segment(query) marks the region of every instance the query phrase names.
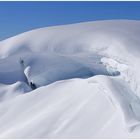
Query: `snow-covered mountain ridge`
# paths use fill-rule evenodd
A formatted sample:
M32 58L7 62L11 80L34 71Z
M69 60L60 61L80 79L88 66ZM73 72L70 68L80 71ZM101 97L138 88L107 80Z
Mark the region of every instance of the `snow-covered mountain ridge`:
M43 28L27 32L5 40L0 42L0 138L139 138L140 124L140 82L139 78L140 74L139 70L140 66L140 42L139 38L140 34L140 21L118 20L114 20L110 21L103 21L89 22L67 25L58 26Z

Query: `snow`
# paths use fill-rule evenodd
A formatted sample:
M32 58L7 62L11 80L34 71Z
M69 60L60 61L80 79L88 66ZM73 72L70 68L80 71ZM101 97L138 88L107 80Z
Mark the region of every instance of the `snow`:
M140 22L131 20L110 20L106 21L98 21L42 28L27 32L21 34L11 38L9 38L0 42L0 138L140 138L140 78L139 80L140 72L139 70L140 66L140 46L139 48L140 42L139 38L140 34Z

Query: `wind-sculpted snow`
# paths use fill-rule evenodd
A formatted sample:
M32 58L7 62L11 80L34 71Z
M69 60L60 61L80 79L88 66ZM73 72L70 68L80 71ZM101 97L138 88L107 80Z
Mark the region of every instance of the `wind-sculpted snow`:
M24 33L0 42L0 127L0 138L140 138L140 93L140 82L139 78L140 74L139 70L140 66L140 42L139 38L140 34L140 21L127 21L115 20L113 21L105 21L91 22L43 28Z

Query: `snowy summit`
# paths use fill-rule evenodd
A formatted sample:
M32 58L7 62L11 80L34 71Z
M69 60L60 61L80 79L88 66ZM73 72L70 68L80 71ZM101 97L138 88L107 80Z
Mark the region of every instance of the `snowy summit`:
M140 21L126 20L109 20L105 21L88 22L68 25L56 26L43 28L31 31L12 37L0 42L0 138L85 138L140 138L140 53Z

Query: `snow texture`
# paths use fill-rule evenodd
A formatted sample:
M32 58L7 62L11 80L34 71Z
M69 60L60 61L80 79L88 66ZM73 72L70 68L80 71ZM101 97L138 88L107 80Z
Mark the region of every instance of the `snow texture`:
M67 25L42 28L31 31L12 37L0 42L0 138L140 138L140 64L140 21L122 20L109 20L107 21L103 21L89 22Z

